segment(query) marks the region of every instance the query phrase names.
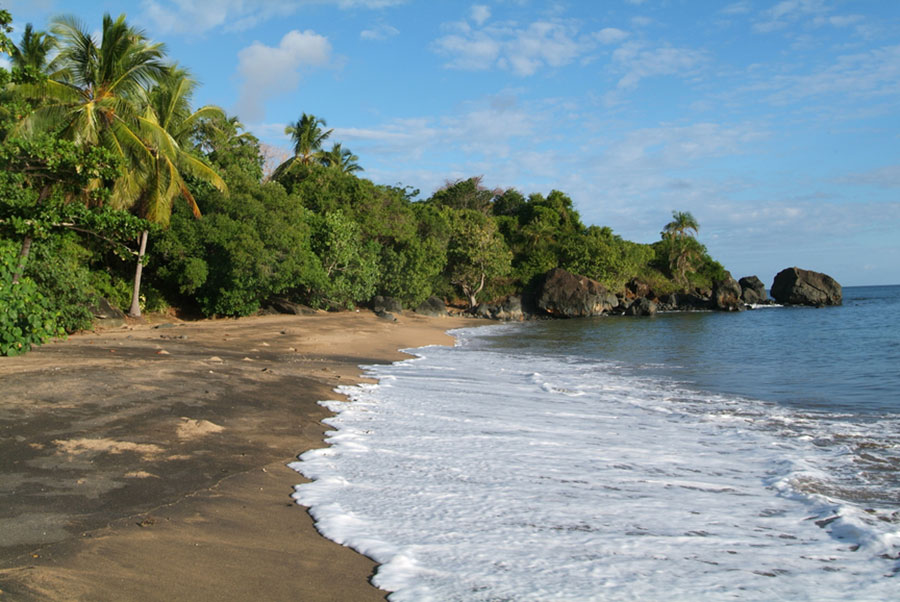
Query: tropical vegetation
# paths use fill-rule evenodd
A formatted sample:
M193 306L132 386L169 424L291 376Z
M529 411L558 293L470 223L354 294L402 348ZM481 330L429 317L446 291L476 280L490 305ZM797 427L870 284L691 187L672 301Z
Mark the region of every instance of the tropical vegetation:
M362 177L360 158L338 142L322 117L304 113L284 130L292 138L292 156L267 175L260 143L235 117L215 106L193 107L191 98L196 85L188 70L167 59L166 49L121 17L104 16L98 34L70 17L55 19L48 33L26 26L19 42L9 39L11 16L0 10L0 48L11 66L0 73L0 355L18 354L50 338L90 327L96 308L107 303L139 317L143 311L174 311L197 316L240 316L252 314L281 299L325 309L347 309L368 303L375 294L393 296L412 306L433 295L466 307L526 290L545 272L558 266L597 280L616 292L635 276L647 281L659 293L710 286L724 272L696 238L700 227L690 213L676 211L656 244L640 244L624 240L607 227L584 224L571 198L561 191L525 195L516 189L487 189L479 176L449 182L425 199L412 187L378 185Z

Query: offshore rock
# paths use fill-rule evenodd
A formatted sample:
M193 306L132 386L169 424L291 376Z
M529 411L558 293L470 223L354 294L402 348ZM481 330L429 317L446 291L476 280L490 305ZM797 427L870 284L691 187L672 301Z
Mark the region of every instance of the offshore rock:
M597 281L573 274L561 268L555 268L545 275L535 297L537 308L543 312L555 317L569 318L595 316L611 310L619 304L618 298Z
M449 315L442 299L435 296L431 296L416 307L414 311L419 314L434 317L441 317Z
M842 286L827 274L791 267L783 270L776 275L771 290L772 296L778 303L796 305L821 306L842 304Z
M757 305L770 303L764 283L755 275L741 278L738 282L741 288L741 300L746 304Z
M741 298L742 290L738 282L729 274L723 279L714 284L712 298L714 309L725 311L741 311L745 309L745 305Z

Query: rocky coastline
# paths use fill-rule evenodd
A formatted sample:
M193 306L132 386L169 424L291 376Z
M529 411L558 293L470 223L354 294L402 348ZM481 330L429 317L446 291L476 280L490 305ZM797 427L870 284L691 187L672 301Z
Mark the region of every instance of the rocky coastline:
M755 275L735 279L729 274L707 290L696 289L686 292L658 294L644 281L634 277L621 291L614 293L595 280L556 268L543 275L531 292L521 295L511 295L497 302L479 304L473 308L461 311L450 309L439 297L431 297L412 310L416 313L434 317L446 316L455 313L466 313L474 317L504 321L520 321L537 319L576 318L599 316L652 316L660 312L713 311L739 312L767 305L780 305L820 307L841 304L842 287L827 274L791 267L778 273L771 288L771 299L763 282ZM404 309L401 302L395 298L378 296L373 299L370 307L380 317L391 320Z

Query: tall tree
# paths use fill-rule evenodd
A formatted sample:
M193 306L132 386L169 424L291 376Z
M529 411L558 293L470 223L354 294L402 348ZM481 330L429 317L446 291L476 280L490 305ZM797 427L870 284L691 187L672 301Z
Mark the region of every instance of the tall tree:
M699 231L699 224L690 212L673 211L672 215L673 219L665 225L661 235L667 247L669 266L670 271L675 279L684 289L688 288L687 272L693 270L693 262L701 256L700 246L694 237Z
M690 212L674 211L672 213L673 220L666 224L662 233L663 238L669 238L682 239L688 236L695 236L699 231L699 225L697 221Z
M59 17L52 23L51 30L58 40L59 53L54 60L54 75L47 81L22 86L22 93L42 100L30 118L23 120L20 130L50 131L79 144L100 145L114 152L127 167L114 186L110 202L117 208L129 208L140 194L140 182L154 161L153 153L139 133L138 113L147 89L166 74L163 45L150 42L142 31L129 26L123 14L115 20L107 13L103 19L99 44L83 25L74 17Z
M200 217L200 210L184 179L185 174L211 185L224 192L227 188L221 177L206 163L190 151L191 138L195 129L203 119L226 119L224 112L219 107L205 106L191 113L190 99L197 84L185 70L173 66L160 79L158 84L148 93L145 108L139 119L141 132L154 160L148 165L141 183L141 192L134 209L139 216L164 227L168 226L175 198L184 198L195 217ZM134 317L140 317L140 291L143 263L149 231L145 230L140 236L139 254L135 272L132 300L129 314Z
M365 170L356 162L360 159L348 149L343 149L341 143L335 143L330 151L322 152L321 159L323 165L340 171L344 173L353 173Z
M11 61L13 66L22 69L31 69L38 73L46 73L50 68L50 54L56 46L56 39L45 32L34 30L32 24L28 23L25 27L20 43L12 50Z
M319 158L323 143L332 135L333 129L324 130L323 128L327 125L325 120L310 114L303 113L298 121L285 127L285 133L291 135L293 143L294 156L293 160L305 165L309 165Z
M499 232L495 222L492 218L475 209L455 209L444 208L450 224L450 235L447 248L447 271L450 282L458 286L467 299L470 309L477 305L477 297L491 280L504 276L509 272L512 255Z

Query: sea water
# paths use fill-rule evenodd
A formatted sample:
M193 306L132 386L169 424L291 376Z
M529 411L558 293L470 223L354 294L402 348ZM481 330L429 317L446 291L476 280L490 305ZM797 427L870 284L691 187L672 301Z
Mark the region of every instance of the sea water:
M305 453L293 467L313 481L296 487L295 499L309 508L321 533L379 562L373 583L391 592L390 600L892 600L900 598L900 432L900 287L845 288L845 306L830 308L764 308L737 314L667 314L649 318L612 318L508 324L455 331L457 346L414 349L416 359L366 369L379 384L341 388L350 401L324 403L335 412L327 447Z

